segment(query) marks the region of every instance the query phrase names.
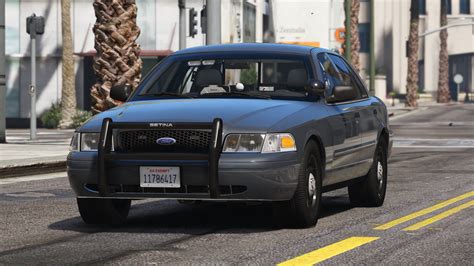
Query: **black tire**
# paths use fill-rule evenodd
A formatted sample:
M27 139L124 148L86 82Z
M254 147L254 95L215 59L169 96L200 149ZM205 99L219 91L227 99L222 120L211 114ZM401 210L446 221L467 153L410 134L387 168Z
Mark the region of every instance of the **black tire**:
M120 225L125 223L128 215L131 203L131 200L123 199L105 199L83 198L77 198L78 209L83 220L86 224Z
M373 207L377 207L382 206L386 195L387 177L387 148L385 141L381 139L375 151L373 164L369 172L364 178L362 182L348 186L348 191L351 204L356 206Z
M298 176L298 184L293 198L289 201L274 203L274 210L276 215L279 220L280 224L289 225L300 228L306 228L311 227L317 224L320 207L322 188L322 161L318 146L315 141L309 141L305 148L303 159ZM311 183L312 190L309 189Z

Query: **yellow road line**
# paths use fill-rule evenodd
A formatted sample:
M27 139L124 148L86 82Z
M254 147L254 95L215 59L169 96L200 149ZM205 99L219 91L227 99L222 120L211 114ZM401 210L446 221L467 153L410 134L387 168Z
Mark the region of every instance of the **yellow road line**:
M474 191L473 191L466 193L457 197L441 202L435 205L418 211L403 217L394 220L381 225L374 228L376 230L386 230L393 227L408 221L424 215L445 207L449 205L470 197L474 195Z
M302 255L278 264L278 266L301 265L313 265L317 263L321 262L335 256L371 242L375 240L379 239L379 237L351 237L335 243Z
M468 202L448 210L441 213L430 218L429 218L403 229L405 231L414 231L419 229L436 222L449 216L461 211L461 210L474 206L474 200L472 200Z

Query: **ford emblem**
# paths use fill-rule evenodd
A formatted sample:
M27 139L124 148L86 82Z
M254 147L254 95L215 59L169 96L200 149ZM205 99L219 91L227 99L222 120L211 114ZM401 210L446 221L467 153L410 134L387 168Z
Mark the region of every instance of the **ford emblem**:
M176 139L169 137L163 137L156 140L156 142L157 144L162 145L172 145L176 143Z

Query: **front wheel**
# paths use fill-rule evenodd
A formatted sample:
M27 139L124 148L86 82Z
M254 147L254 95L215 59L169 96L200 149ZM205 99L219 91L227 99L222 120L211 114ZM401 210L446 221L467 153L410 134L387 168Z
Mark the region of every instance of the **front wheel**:
M357 206L378 207L382 205L385 199L387 180L387 153L385 141L380 141L375 152L373 165L362 182L351 185L348 187L349 197L352 204Z
M316 225L318 218L320 206L322 190L322 173L321 156L316 142L310 141L305 148L305 152L302 164L299 172L297 188L293 197L290 201L274 203L274 207L279 220L296 227L305 228Z
M131 200L123 199L111 199L89 198L77 198L78 209L83 220L86 224L96 224L119 225L125 223L128 215L131 204Z

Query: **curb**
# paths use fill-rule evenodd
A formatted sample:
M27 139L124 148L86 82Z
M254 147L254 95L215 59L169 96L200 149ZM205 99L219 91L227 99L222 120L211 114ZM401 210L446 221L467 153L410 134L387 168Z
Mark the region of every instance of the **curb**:
M0 179L5 178L16 177L23 176L31 174L35 175L39 174L43 174L66 171L66 160L62 161L44 162L25 165L16 165L4 167L0 168Z

